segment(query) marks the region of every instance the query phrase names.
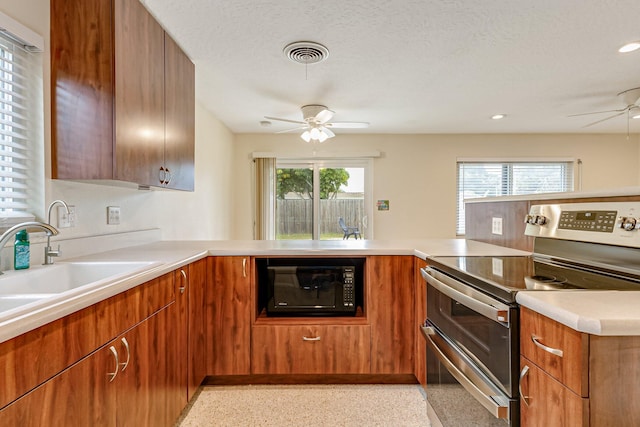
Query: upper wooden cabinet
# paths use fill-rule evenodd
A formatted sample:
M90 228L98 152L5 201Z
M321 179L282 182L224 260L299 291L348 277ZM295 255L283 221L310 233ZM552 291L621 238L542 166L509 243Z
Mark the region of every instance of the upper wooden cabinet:
M125 0L70 0L62 2L51 1L52 145L52 177L57 179L126 181L141 185L194 190L194 117L195 101L194 84L195 74L193 64L139 1Z

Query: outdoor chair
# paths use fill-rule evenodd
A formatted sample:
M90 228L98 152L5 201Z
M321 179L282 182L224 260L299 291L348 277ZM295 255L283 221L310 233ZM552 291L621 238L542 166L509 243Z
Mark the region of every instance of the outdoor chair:
M344 233L343 238L343 240L348 238L353 235L355 239L361 238L360 232L358 227L351 227L346 225L344 220L341 216L338 221L340 227Z

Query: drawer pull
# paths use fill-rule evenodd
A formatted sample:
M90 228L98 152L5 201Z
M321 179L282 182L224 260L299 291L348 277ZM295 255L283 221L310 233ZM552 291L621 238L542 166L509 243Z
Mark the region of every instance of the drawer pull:
M529 368L526 364L522 369L522 370L519 377L519 382L518 386L520 395L524 403L528 408L529 404L528 400L531 396L525 396L522 389L522 383L525 377L528 374Z
M544 345L539 341L542 338L532 334L531 338L534 344L545 351L560 357L563 357L563 351L559 349L555 349Z
M320 336L314 337L310 337L304 336L302 337L303 341L320 341L321 339L321 337Z
M107 374L109 378L109 382L112 382L116 377L117 376L120 364L118 359L118 355L117 351L114 346L110 346L109 349L115 360L115 368L114 372L108 372Z
M123 373L128 366L130 359L130 349L128 341L124 337L120 339L125 348L127 353L126 361L125 362L121 362L120 365L122 366L121 371Z
M185 269L181 269L180 272L182 276L183 286L182 286L179 288L180 294L184 294L186 288L187 280L188 282L187 275L184 270Z

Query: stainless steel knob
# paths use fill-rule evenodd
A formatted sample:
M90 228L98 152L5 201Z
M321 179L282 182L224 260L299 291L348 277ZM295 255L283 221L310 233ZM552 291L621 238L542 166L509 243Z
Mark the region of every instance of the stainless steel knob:
M538 225L543 225L547 223L547 219L546 217L541 215L537 215L535 219L535 223Z
M623 217L622 220L620 227L627 231L631 231L635 230L637 222L637 219L632 217Z

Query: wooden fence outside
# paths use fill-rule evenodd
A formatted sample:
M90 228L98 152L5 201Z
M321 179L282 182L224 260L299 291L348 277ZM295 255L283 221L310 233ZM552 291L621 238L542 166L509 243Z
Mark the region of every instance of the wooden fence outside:
M340 216L344 219L347 226L358 226L362 229L361 221L365 214L364 203L364 199L324 199L320 201L320 234L331 233L343 233L338 223ZM313 208L313 201L310 199L277 199L276 204L276 221L278 234L286 235L297 234L311 234L312 230Z

